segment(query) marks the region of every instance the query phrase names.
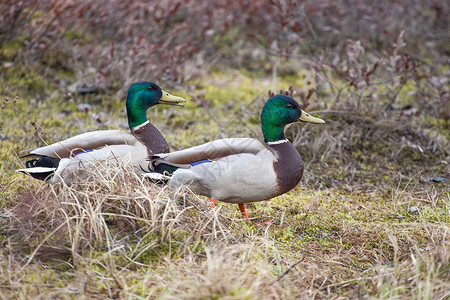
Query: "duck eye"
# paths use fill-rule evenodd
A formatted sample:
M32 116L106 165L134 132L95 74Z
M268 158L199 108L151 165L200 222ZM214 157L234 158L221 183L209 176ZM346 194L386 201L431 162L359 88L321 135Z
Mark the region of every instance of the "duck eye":
M293 105L290 103L289 103L285 105L286 108L291 109L293 108Z
M153 89L153 87L152 86L148 86L147 89L148 91L149 89L149 91Z

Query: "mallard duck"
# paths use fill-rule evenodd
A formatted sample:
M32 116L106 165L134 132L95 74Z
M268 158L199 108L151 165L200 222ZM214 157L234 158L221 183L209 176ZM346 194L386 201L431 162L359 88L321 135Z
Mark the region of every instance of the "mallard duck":
M299 121L320 124L325 124L323 120L312 116L302 110L295 100L285 95L280 94L272 97L267 101L261 112L261 125L264 138L264 143L252 138L235 138L218 140L183 150L165 154L158 154L150 157L147 176L154 179L166 180L170 188L177 189L185 186L194 192L212 198L210 207L214 207L216 200L232 203L238 203L243 216L248 220L245 203L267 200L285 193L294 188L302 178L304 168L302 160L297 150L286 138L284 134L284 128L287 124Z
M53 183L64 181L65 183L70 184L78 177L87 176L86 169L101 161L111 161L119 164L125 162L132 166L136 171L141 171L141 166L147 165L146 159L150 155L169 152L169 145L159 131L147 118L146 112L149 108L158 104L163 104L183 106L184 99L167 93L154 83L145 81L141 81L131 85L128 91L126 103L128 122L131 133L120 130L102 130L84 133L44 147L28 150L29 154L23 157L35 157L26 162L26 168L17 171L26 173L37 179Z

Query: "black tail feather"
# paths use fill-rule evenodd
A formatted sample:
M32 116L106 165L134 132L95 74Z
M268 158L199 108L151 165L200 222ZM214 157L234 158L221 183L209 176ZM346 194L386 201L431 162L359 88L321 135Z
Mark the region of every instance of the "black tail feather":
M27 168L40 167L57 168L59 164L60 160L59 158L54 158L46 156L43 156L37 159L32 159L25 162L25 164ZM55 171L48 171L50 172L34 173L27 173L31 176L36 179L44 181L53 176L54 172Z
M56 168L58 167L60 160L59 158L54 158L46 156L42 156L41 158L28 160L25 164L27 168L39 167L43 167Z

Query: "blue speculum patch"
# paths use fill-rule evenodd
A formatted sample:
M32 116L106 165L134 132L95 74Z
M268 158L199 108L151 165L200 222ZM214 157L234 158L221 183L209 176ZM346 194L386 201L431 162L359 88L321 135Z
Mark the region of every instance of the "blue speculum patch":
M90 149L86 149L88 150L84 150L74 155L78 155L84 153L92 152L94 150Z
M200 160L202 161L199 161L195 162L189 164L192 166L194 166L199 164L213 162L210 160Z

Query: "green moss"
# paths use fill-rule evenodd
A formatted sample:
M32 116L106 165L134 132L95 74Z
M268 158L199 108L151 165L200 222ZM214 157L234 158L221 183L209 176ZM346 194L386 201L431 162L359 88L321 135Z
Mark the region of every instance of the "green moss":
M20 50L24 47L24 42L29 39L29 35L21 35L12 40L7 41L2 43L0 47L0 60L7 61L13 61L17 55L18 55Z
M82 45L86 44L92 41L92 37L89 33L88 31L72 30L69 29L69 30L64 31L63 35L61 36L65 39L72 41L76 40L77 42L78 43Z
M426 122L428 125L430 130L435 134L437 134L434 132L439 132L439 135L446 138L448 140L450 140L450 122L448 119L442 118L437 118L426 115L424 117ZM448 113L450 113L450 108L446 107L448 108L442 108L448 110ZM441 114L444 114L444 110L443 113Z
M75 74L70 61L73 60L72 56L68 53L67 53L57 48L55 49L50 49L43 54L41 60L40 58L40 63L47 68L49 67L57 71L58 79L62 79L71 80Z
M72 269L70 256L38 260L44 268L34 269L38 264L30 264L22 269L30 274L18 274L19 278L27 278L15 296L37 295L35 285L44 296L60 288L67 292L67 286L77 278L87 278L83 292L94 297L107 296L116 285L115 279L124 283L123 297L155 297L172 294L168 287L181 285L166 272L168 268L178 270L188 277L205 276L203 268L210 263L205 252L206 247L215 255L224 247L245 248L242 261L257 265L261 259L274 280L282 273L273 271L280 266L285 270L300 259L303 263L291 270L282 281L272 286L284 293L291 288L292 278L300 272L310 272L309 266L315 267L328 278L320 292L329 284L344 282L344 287L329 287L338 296L354 297L355 284L363 293L376 290L375 284L360 279L373 275L379 263L394 259L394 249L387 235L387 229L397 237L403 265L407 265L411 249L419 248L422 254L426 246L440 247L440 232L434 229L449 221L443 201L437 199L432 206L428 198L437 197L446 201L446 185L422 180L429 174L440 174L447 170L438 163L449 154L442 149L428 150L423 154L402 142L402 136L412 143L422 143L431 149L437 139L448 138L446 120L427 116L417 119L426 135L415 126L397 126L387 111L385 121L369 112L362 111L352 114L327 115L327 129L302 126L300 131L289 128L288 137L305 137L310 143L299 148L307 167L300 187L271 200L247 205L252 224L242 219L235 205L222 204L219 215L220 229L225 232L225 238L213 238L211 223L205 224L207 234L194 238L199 229L193 229L189 221L205 214L200 208L186 211L175 228L163 229L161 224L138 221L134 225L142 231L125 231L114 216L105 217L114 251L86 239L77 257L77 264ZM22 97L13 106L11 100L1 112L0 126L7 139L0 143L0 213L12 213L26 191L51 191L58 196L61 190L56 186L49 186L13 171L23 165L18 156L20 150L72 136L83 131L99 129L89 113L77 112L77 103L93 104L92 112L105 115L108 128L116 128L126 121L123 96L120 100L115 94L121 87L118 81L99 94L73 95L75 103L66 102L63 88L57 87L58 78L73 79L73 70L64 70L66 54L55 51L46 56L45 65L16 65L8 69L1 68L2 92L12 98L17 94ZM286 69L281 63L276 83L271 81L271 63L264 63L259 73L246 70L218 72L185 84L196 86L192 91L168 91L184 97L192 95L184 108L161 106L148 112L149 117L163 133L173 149L180 149L226 136L256 136L259 132L259 112L274 84L284 89L291 85L298 91L304 91L311 87L304 70ZM28 246L20 248L11 242L10 219L3 218L0 240L15 260L7 260L20 265L49 232L44 221L38 220L35 231L26 236ZM212 297L256 298L252 287L212 289ZM71 247L71 240L64 226L63 234L47 241ZM414 88L409 81L399 95L399 103L409 103L407 97ZM319 95L321 101L330 104L331 96L324 90ZM415 215L410 214L407 209L413 203L422 210ZM140 197L139 186L132 186L129 193ZM115 195L105 200L105 205L115 206ZM344 85L339 78L329 75L336 86ZM80 219L86 216L72 211L63 211ZM79 37L77 32L68 32L65 38ZM129 188L128 183L120 181L118 188ZM255 225L269 219L274 221L269 225ZM72 190L76 198L82 186ZM417 274L425 273L428 268L422 267ZM32 126L32 121L41 127L42 131ZM260 279L257 271L249 275ZM357 283L353 281L354 276L361 276ZM0 250L0 254L5 257L6 250ZM12 279L0 277L5 283ZM71 114L61 113L62 108ZM157 281L165 282L158 287ZM102 189L101 184L93 188Z
M24 91L29 92L38 93L42 93L49 89L51 85L46 79L39 74L34 72L28 68L20 66L13 66L2 71L2 77L7 80L3 83L11 88L11 93L18 95L23 95Z
M398 103L402 105L414 104L415 100L412 94L418 92L418 87L416 83L415 83L411 80L407 80L405 84L402 87L402 88L397 97Z
M143 237L138 246L140 248L134 248L133 246L128 250L128 254L132 259L144 264L150 265L165 260L163 259L179 257L181 253L180 252L183 248L190 235L187 231L186 231L180 229L167 232L163 241L163 237L160 231L153 231L148 233ZM192 244L191 248L199 252L199 245L193 246ZM143 252L138 256L132 256L138 253L140 253L143 248L147 250Z

